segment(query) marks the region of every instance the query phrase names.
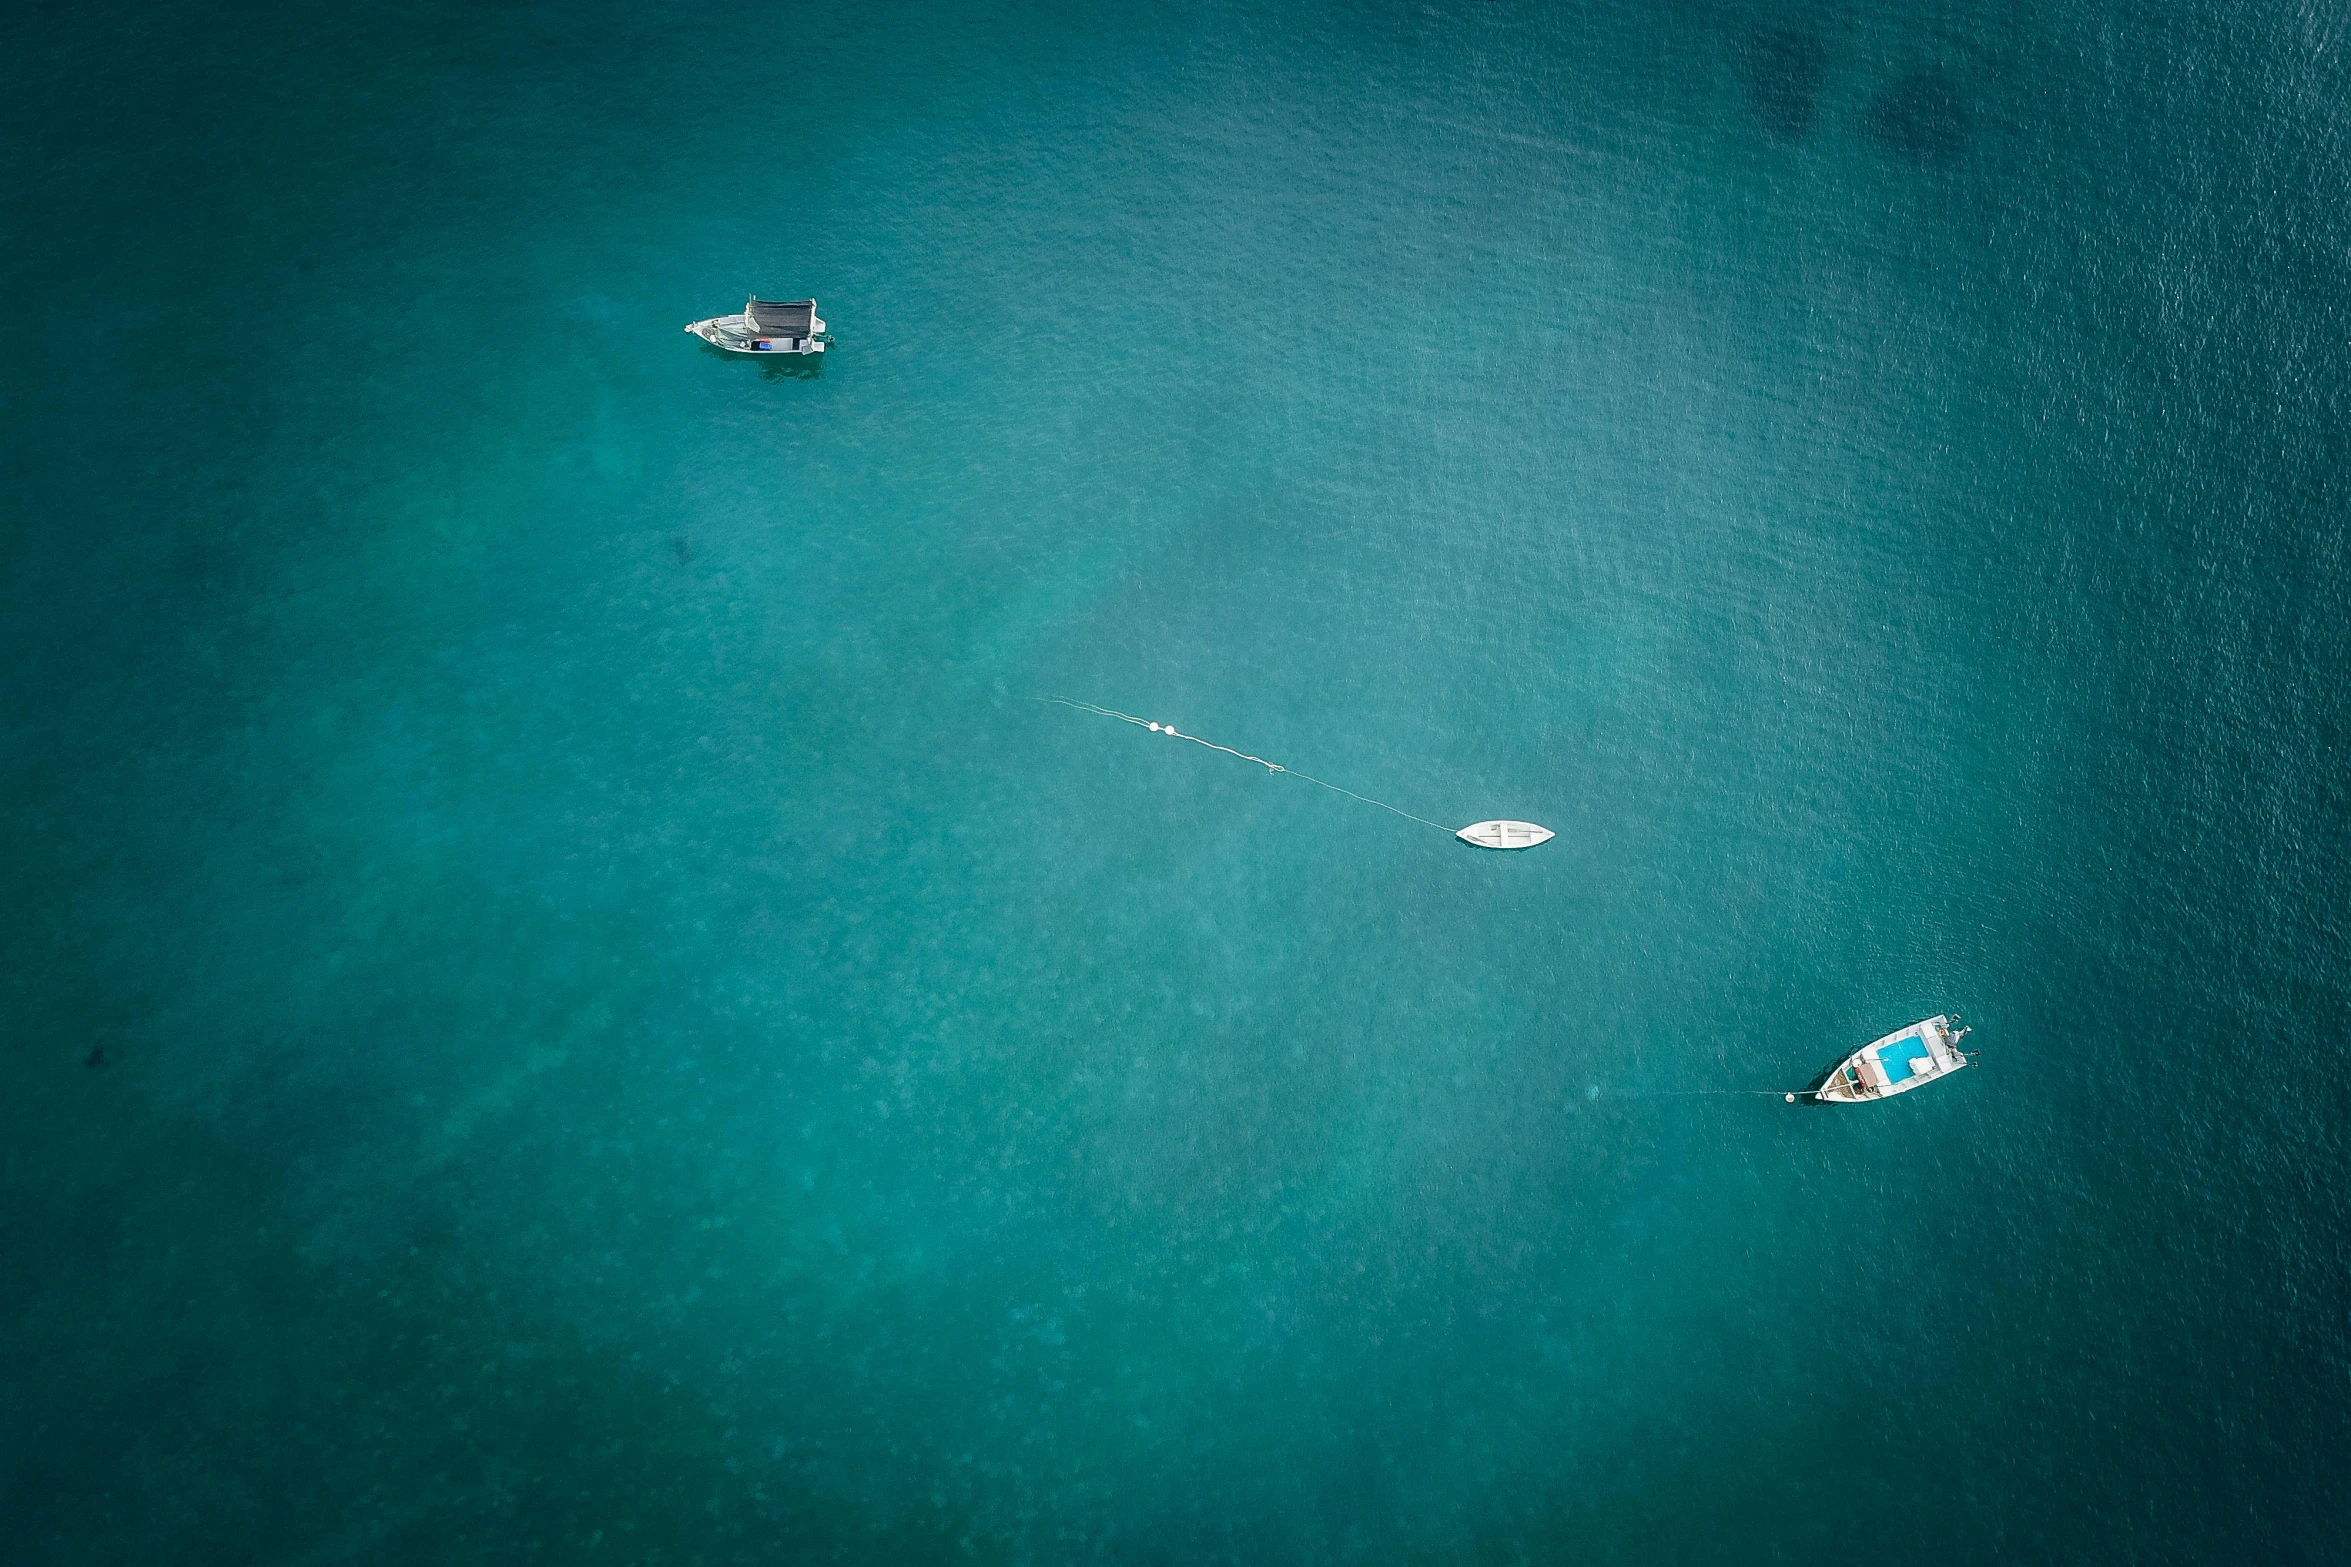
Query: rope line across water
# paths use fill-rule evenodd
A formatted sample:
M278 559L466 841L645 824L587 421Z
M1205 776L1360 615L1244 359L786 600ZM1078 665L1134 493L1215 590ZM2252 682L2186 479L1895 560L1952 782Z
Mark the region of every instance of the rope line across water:
M1031 699L1112 718L1194 743L1264 767L1271 773L1290 776L1377 807L1409 820L1449 834L1455 830L1387 803L1224 745L1181 732L1173 726L1091 703L1054 696L1038 696Z
M1264 758L1179 731L1174 726L1088 702L1056 696L1034 696L1033 700L1110 718L1187 741L1262 766L1270 773L1294 777L1449 834L1455 830L1375 799L1272 762ZM1819 1098L1816 1090L1686 1090L1614 1095L1619 1098L1770 1096L1793 1102L1800 1097Z
M1818 1098L1817 1091L1807 1089L1794 1091L1776 1090L1715 1090L1693 1091L1659 1091L1613 1094L1609 1097L1623 1099L1645 1099L1663 1097L1731 1097L1766 1096L1792 1101L1799 1098Z

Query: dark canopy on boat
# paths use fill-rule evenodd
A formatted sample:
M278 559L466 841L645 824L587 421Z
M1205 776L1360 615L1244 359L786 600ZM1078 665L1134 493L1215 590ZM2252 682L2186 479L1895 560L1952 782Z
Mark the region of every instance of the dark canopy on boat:
M784 302L761 300L753 297L748 304L746 313L755 334L798 337L810 334L815 312L814 299Z

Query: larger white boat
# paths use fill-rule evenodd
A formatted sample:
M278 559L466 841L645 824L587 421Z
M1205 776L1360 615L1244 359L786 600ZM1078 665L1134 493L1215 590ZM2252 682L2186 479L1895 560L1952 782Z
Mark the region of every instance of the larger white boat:
M1813 1096L1821 1102L1847 1104L1869 1102L1902 1093L1967 1067L1970 1057L1957 1046L1970 1029L1958 1027L1956 1017L1938 1015L1880 1038L1851 1055L1831 1073Z
M816 315L816 300L768 301L752 297L743 313L689 323L684 330L728 352L746 354L821 354L831 341L824 321Z

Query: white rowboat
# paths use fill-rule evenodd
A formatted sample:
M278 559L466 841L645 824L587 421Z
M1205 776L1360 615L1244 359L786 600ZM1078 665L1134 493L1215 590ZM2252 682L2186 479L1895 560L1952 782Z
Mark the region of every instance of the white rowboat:
M1493 849L1524 849L1546 842L1556 835L1551 830L1533 823L1511 820L1488 820L1460 829L1454 836L1477 847Z

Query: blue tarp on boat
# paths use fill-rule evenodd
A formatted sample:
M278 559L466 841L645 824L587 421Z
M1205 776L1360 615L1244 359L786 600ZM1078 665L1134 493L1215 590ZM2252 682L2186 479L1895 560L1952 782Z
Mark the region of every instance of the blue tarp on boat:
M1878 1047L1876 1054L1890 1081L1899 1084L1914 1075L1923 1075L1923 1070L1914 1067L1913 1062L1930 1058L1930 1050L1923 1037L1913 1034L1900 1038Z

